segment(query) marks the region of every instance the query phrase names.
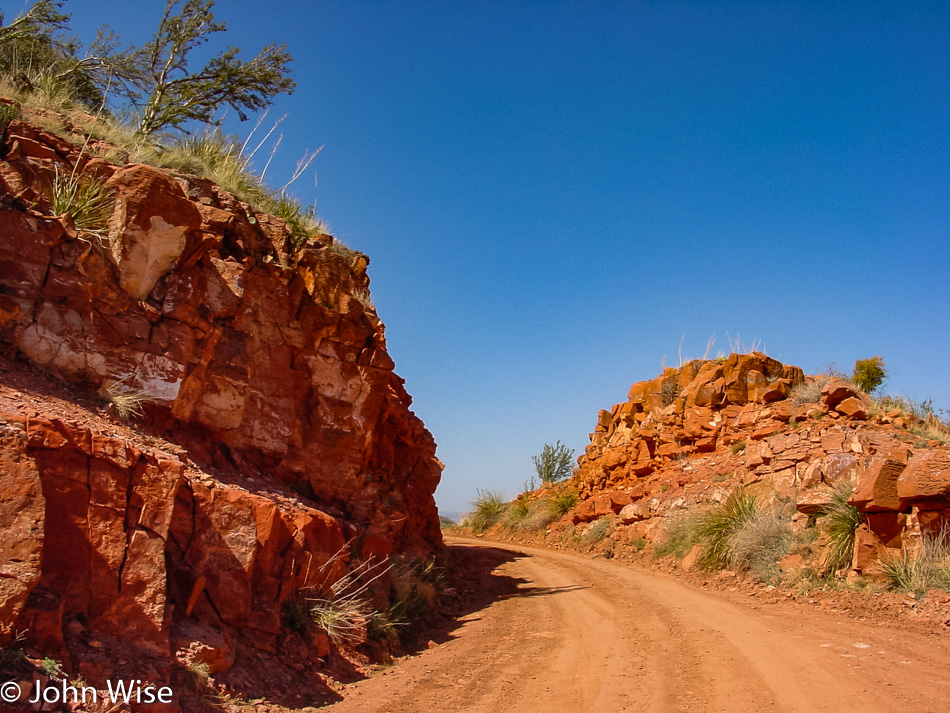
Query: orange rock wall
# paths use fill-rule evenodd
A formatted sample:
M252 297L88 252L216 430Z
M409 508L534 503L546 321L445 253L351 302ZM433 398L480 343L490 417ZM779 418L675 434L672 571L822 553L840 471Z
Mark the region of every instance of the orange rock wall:
M83 148L28 123L13 120L4 131L0 159L0 344L88 397L110 386L146 396L144 426L180 448L177 455L158 457L94 429L52 422L28 408L11 408L0 423L0 466L4 474L0 502L0 625L27 627L52 650L63 646L71 614L167 656L176 620L197 617L236 638L249 637L268 650L277 646L281 604L312 583L318 568L347 543L345 558L430 555L442 544L433 494L442 473L433 438L410 409L411 400L387 353L382 322L356 295L368 287L365 256L336 247L328 235L294 255L287 226L280 219L260 213L210 182L141 165L117 166L90 156L96 142ZM107 237L100 239L76 230L71 218L50 216L49 187L57 170L63 175L103 178L116 199Z
M683 507L720 500L732 489L766 480L780 496L795 499L799 512L813 514L829 501L829 486L848 478L855 484L851 503L861 512L864 522L858 533L854 569L863 570L890 550L899 550L908 534L919 537L922 531L934 532L950 523L950 449L926 442L902 429L909 417L894 412L869 419L870 399L846 381L826 382L810 402L798 403L789 396L798 383L819 384L815 377L806 377L798 367L788 366L757 352L745 355L733 354L724 360L691 362L678 369L667 369L656 379L633 384L626 401L600 412L589 446L580 458L572 480L582 499L571 515L575 523L589 522L613 514L621 524L643 528L647 522Z

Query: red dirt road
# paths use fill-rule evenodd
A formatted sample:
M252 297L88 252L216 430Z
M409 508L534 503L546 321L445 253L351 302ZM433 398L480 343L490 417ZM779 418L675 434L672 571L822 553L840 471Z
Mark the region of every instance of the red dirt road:
M486 562L479 586L488 593L444 643L348 687L345 700L327 708L334 713L427 713L431 711L572 713L628 711L767 712L860 711L864 713L912 712L943 713L950 710L950 637L861 622L792 604L758 606L689 587L670 577L641 571L620 563L522 546L449 538L456 558Z

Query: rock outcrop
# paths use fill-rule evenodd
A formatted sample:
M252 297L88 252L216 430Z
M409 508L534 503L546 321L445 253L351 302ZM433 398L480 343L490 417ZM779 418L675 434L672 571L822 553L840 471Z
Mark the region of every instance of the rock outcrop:
M599 413L590 444L580 458L572 481L583 500L570 515L574 523L590 522L609 514L640 536L649 535L661 517L686 506L722 500L733 488L766 480L781 497L794 498L800 512L811 516L828 503L831 487L847 478L855 483L850 501L863 515L853 567L860 572L890 550L900 550L905 536L937 531L950 521L950 449L924 441L902 429L914 416L883 412L871 417L871 400L847 381L806 376L799 367L788 366L757 352L711 361L698 360L631 387L627 400Z
M442 473L432 437L410 409L411 401L386 350L383 326L367 298L366 258L323 236L298 249L284 220L262 213L206 180L135 164L118 166L92 156L90 144L77 145L27 122L14 120L5 128L0 157L0 345L88 398L97 393L138 403L145 416L138 420L160 446L100 417L52 418L29 393L6 388L0 411L0 639L26 629L31 642L96 684L109 675L110 646L131 650L151 680L165 680L177 650L205 646L187 632L204 632L219 671L227 668L237 645L276 652L287 635L280 609L321 579L340 577L349 561L431 556L442 544L433 494ZM69 216L51 216L50 189L55 176L102 179L114 201L107 237L84 233Z

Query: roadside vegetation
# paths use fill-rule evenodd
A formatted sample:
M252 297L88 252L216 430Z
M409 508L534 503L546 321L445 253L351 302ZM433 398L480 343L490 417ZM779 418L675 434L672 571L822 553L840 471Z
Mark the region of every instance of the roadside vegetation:
M284 118L278 119L269 130L262 130L266 110L244 141L219 129L225 117L220 110L228 107L242 121L270 106L278 95L293 93L295 85L289 65L292 59L283 46L270 45L248 60L241 59L241 49L231 47L213 54L203 65L195 64L197 49L228 29L214 17L214 0L168 0L152 38L140 47L122 45L120 38L106 28L85 47L69 35L70 15L64 12L65 0L39 0L10 21L0 13L0 95L17 100L18 106L0 106L0 123L4 128L17 117L30 121L76 144L87 158L100 157L117 164L144 163L210 180L257 210L279 216L289 226L288 253L294 258L306 244L318 240L333 245L327 224L317 217L315 203L308 205L287 190L306 173L320 149L304 152L291 176L277 189L265 184L265 176L283 137L275 132ZM70 214L80 235L103 242L112 199L101 182L78 174L74 168L56 171L50 190L53 215ZM362 255L341 245L334 252L352 264ZM263 167L255 168L259 154Z
M932 589L940 589L950 591L950 530L943 528L936 534L924 535L919 547L912 551L905 550L899 555L882 561L882 569L892 588L902 591L914 592L918 597Z

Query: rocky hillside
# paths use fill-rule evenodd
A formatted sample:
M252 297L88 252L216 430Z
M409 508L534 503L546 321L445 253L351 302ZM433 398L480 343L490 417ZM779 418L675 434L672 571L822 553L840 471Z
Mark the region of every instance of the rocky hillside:
M27 644L98 686L123 662L123 675L168 682L176 665L206 663L213 673L227 671L238 653L277 655L285 670L319 667L328 655L326 641L293 632L286 623L287 605L338 579L353 563L430 557L442 545L433 493L442 474L433 439L417 416L385 347L384 328L368 298L367 259L323 235L300 248L284 220L263 213L208 181L139 164L123 165L94 157L98 143L54 134L16 118L5 127L0 147L0 346L9 360L0 375L0 643L7 646L17 632L26 632ZM103 180L109 208L107 230L93 234L68 215L53 215L53 182ZM32 368L54 377L67 391L30 377Z
M829 502L832 487L846 479L855 482L850 501L860 512L862 521L857 534L853 568L862 572L889 551L899 552L906 538L940 530L950 518L950 449L946 448L947 429L934 418L926 421L904 410L883 408L846 381L805 375L799 367L788 366L757 352L710 361L696 360L631 387L627 400L602 411L572 481L582 499L570 516L575 525L611 515L634 536L655 540L668 516L684 508L720 502L734 489L762 482L782 498L793 499L805 519Z

